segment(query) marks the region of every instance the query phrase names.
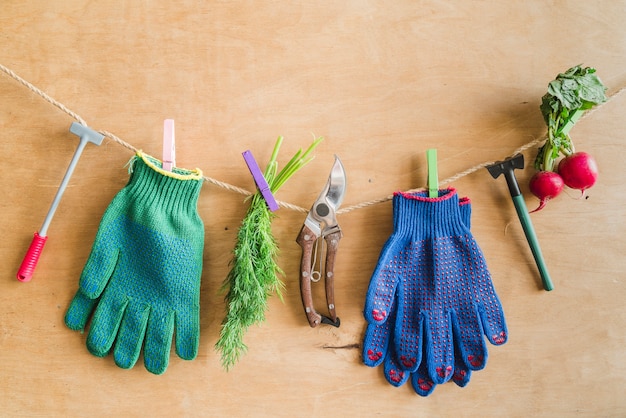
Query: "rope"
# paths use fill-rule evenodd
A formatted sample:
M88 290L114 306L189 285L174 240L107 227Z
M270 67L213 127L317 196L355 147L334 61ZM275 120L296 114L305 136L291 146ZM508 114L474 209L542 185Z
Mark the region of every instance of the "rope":
M0 65L0 69L4 72L9 76L23 85L47 101L72 117L77 121L83 125L87 127L87 124L83 118L79 115L68 108L60 102L54 99L50 96L40 89L19 76L14 72L10 69L1 64Z
M13 71L0 63L0 70L19 83L48 102L73 118L84 126L88 126L86 121L78 114L70 109L65 105L52 97L36 86L22 78ZM451 183L485 168L495 163L495 160L481 163L459 172L439 182L440 186ZM337 211L337 214L343 214L392 200L393 194L380 198L355 204L344 208ZM203 176L204 180L220 188L246 196L251 196L253 192L207 176ZM100 130L99 133L122 146L134 152L138 151L136 147L113 134L104 130ZM523 145L512 152L509 156L509 158L528 149L538 145L547 139L547 133L541 137L533 140ZM608 96L607 101L585 112L581 120L591 115L609 101L622 93L626 88L625 86ZM306 213L308 209L287 202L277 201L279 206L299 212ZM425 190L425 187L408 190L407 193Z

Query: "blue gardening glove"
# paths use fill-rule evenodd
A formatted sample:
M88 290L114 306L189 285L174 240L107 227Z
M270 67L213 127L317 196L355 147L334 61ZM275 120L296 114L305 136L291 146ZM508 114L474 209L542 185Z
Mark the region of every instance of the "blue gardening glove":
M384 374L388 382L395 386L401 386L408 380L410 375L412 385L416 393L422 396L428 396L434 389L436 385L428 375L426 357L423 353L422 361L416 372L410 374L401 367L397 361L395 353L395 347L392 340L395 325L397 296L391 307L388 319L381 324L368 324L363 342L363 359L365 364L374 368L384 361ZM452 379L458 386L463 387L470 381L471 371L461 357L457 346L455 350L455 364ZM471 221L471 204L468 198L461 198L459 204L459 211L462 221L469 229Z
M398 363L405 371L416 372L423 360L423 369L435 384L444 383L452 377L455 366L455 339L460 357L469 370L478 370L484 367L487 357L483 334L495 345L506 343L507 333L503 311L493 288L484 258L471 233L461 218L458 195L454 189L440 190L438 198L430 198L423 192L408 194L400 193L394 194L394 231L383 249L370 283L364 313L369 324L383 324L390 319L390 312L397 297L397 308L393 339Z
M197 356L199 337L199 299L204 239L204 226L197 212L197 202L202 184L202 174L200 170L189 171L176 168L171 172L162 171L160 162L139 152L130 163L132 172L129 182L114 198L103 216L90 254L79 281L79 288L66 313L65 322L70 329L82 331L91 316L91 322L86 346L93 355L106 356L114 345L114 360L120 368L134 367L143 345L145 368L154 374L162 374L167 368L174 331L176 336L176 352L182 359L193 359Z

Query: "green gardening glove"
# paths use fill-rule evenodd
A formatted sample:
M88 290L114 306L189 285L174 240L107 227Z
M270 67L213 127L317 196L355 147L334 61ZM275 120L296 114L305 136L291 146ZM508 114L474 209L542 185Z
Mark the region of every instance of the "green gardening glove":
M197 212L197 202L202 184L202 172L197 169L192 171L175 168L170 173L161 169L161 162L139 152L131 162L131 174L129 182L114 198L102 218L91 253L81 275L79 288L66 313L65 322L70 329L82 331L91 316L91 322L86 344L89 351L99 357L106 356L114 345L114 360L120 368L134 367L143 345L145 368L151 372L159 375L167 369L174 330L176 338L176 352L181 358L191 360L197 356L199 339L199 298L204 242L204 226Z

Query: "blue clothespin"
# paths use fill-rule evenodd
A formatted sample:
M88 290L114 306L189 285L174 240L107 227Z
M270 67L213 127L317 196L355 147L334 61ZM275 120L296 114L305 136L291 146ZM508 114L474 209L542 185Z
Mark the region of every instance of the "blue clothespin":
M250 150L248 150L242 153L244 159L249 169L258 188L266 202L270 211L275 211L279 209L279 207L271 191L269 186L253 156Z
M170 172L175 165L175 124L173 119L166 119L164 122L163 147L163 151L162 166L163 170Z
M428 171L428 176L427 180L429 197L432 198L437 198L439 195L438 175L437 162L437 149L428 149L426 152Z

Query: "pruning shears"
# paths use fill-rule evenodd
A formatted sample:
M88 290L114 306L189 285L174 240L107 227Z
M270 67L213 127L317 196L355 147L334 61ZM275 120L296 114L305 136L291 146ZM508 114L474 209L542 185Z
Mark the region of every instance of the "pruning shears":
M335 161L329 175L328 181L309 211L296 241L302 248L302 252L300 276L300 285L302 301L308 321L311 327L315 327L321 323L339 327L340 321L337 316L334 301L334 264L339 242L342 237L341 229L336 218L336 211L343 201L346 189L346 177L344 168L339 158L335 155ZM326 298L329 316L319 314L314 308L310 282L318 282L323 275L325 279ZM319 263L319 270L314 270L318 254L322 252L324 244L326 244L326 256L324 269L322 269L321 255Z

